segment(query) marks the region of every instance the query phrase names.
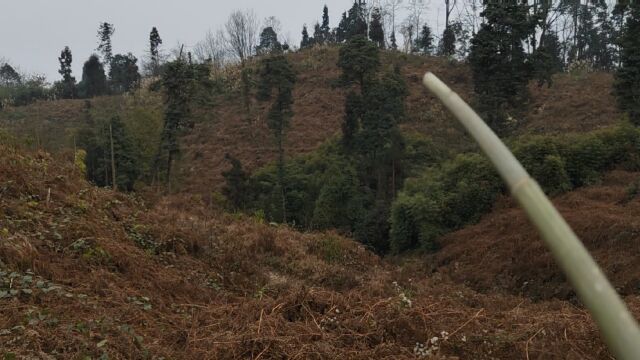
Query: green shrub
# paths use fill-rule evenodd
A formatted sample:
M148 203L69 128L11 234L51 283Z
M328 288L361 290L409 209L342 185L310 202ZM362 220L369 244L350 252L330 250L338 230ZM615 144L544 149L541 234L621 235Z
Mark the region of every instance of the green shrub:
M528 172L540 185L546 193L552 196L571 190L572 184L567 171L565 162L559 151L556 138L539 136L521 139L513 146L514 154Z

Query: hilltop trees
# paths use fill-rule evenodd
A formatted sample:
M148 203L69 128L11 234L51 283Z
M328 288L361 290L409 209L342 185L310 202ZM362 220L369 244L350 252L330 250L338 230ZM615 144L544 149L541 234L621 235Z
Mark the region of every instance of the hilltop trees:
M278 37L274 29L270 26L263 29L260 35L260 40L259 44L256 48L256 54L260 56L280 52L283 50L283 45L279 42Z
M423 25L422 29L416 42L416 46L423 54L427 55L431 53L433 46L433 38L431 34L431 30L428 25Z
M640 2L634 0L630 5L630 10L620 43L622 49L621 54L621 66L616 73L615 92L617 97L619 108L629 114L631 121L635 124L640 126L640 22Z
M58 92L60 97L64 99L71 99L76 97L76 79L72 75L72 55L71 51L68 46L63 49L59 58L58 58L60 65L59 73L62 77L62 81L58 85L59 90Z
M329 14L327 5L325 5L323 9L322 24L320 28L320 31L322 35L323 41L324 42L331 42L333 41L331 32Z
M344 83L357 82L360 86L362 92L364 92L368 82L377 71L380 65L379 54L378 47L363 36L357 36L349 40L348 44L340 49L338 65L342 70L342 74L341 78Z
M107 84L107 79L105 73L104 67L98 56L94 54L84 63L83 69L82 80L78 87L78 92L81 98L90 98L106 94L108 89Z
M306 25L303 26L302 34L302 38L300 46L300 50L301 49L309 48L312 44L311 40L309 36L308 30Z
M478 97L478 105L486 120L493 129L499 132L505 132L509 127L508 120L512 111L521 110L528 100L527 84L531 77L531 71L528 56L524 50L523 44L534 28L528 16L528 8L526 4L514 3L498 3L488 2L482 15L486 18L481 28L473 39L469 61L472 69L475 91Z
M109 71L110 86L112 91L117 94L121 93L128 92L138 87L140 80L140 75L138 71L137 58L132 54L130 53L126 55L117 54L112 59Z

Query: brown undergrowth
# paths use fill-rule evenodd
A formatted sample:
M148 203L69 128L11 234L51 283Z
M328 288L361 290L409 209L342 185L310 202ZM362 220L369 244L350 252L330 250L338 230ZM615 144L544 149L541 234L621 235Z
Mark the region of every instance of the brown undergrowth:
M515 294L482 294L437 274L426 273L420 262L405 261L401 266L376 257L357 243L333 233L303 234L288 228L261 223L259 219L226 214L208 207L201 197L178 195L148 201L90 186L67 158L53 158L45 153L30 153L0 146L0 355L20 358L109 359L273 359L290 358L333 359L405 358L540 359L605 359L610 357L587 313L576 305L557 299L535 302ZM640 307L637 297L628 298L637 314Z

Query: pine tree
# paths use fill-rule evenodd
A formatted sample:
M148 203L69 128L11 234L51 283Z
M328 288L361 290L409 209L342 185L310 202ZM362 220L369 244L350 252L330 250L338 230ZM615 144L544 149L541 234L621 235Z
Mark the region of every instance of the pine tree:
M60 65L59 73L62 77L61 87L61 91L60 96L64 99L71 99L76 97L76 79L72 75L72 54L68 46L63 49L59 58L58 58Z
M377 44L381 48L385 48L385 36L382 21L383 23L382 14L380 8L375 7L372 12L370 28L369 35L370 40Z
M296 76L290 64L284 56L279 55L262 59L260 74L260 82L258 94L259 99L263 101L273 101L267 117L267 125L272 132L276 141L278 150L278 191L282 201L282 211L281 216L282 222L287 223L287 217L286 190L285 178L284 157L285 157L284 148L285 133L290 124L290 120L293 115L292 107L293 101L293 90L296 80ZM274 99L273 93L275 89L276 94Z
M322 20L321 31L324 42L333 42L333 40L331 37L331 31L330 24L329 13L327 5L325 5L323 9L323 15Z
M562 56L562 50L559 38L556 33L552 31L549 31L540 37L540 43L533 54L532 58L533 66L533 77L538 80L538 85L541 86L546 82L550 88L552 84L552 75L562 71L564 67Z
M629 12L620 42L621 50L621 66L616 73L615 77L616 79L614 88L617 98L619 108L628 114L632 122L640 127L640 35L640 2L634 0L630 5Z
M98 56L94 54L86 61L83 67L83 71L82 80L78 87L79 87L79 96L86 98L91 98L97 96L105 95L108 89L107 84L107 79L105 73L104 67Z
M161 56L160 53L160 46L163 42L156 27L153 27L150 33L149 42L150 69L150 73L154 76L158 76L160 73Z
M110 86L114 93L124 93L136 89L139 85L141 77L139 73L139 69L137 63L137 58L132 54L130 53L126 55L117 54L112 59L109 72Z
M492 128L499 132L504 132L511 126L507 122L511 111L521 111L528 101L528 92L527 85L531 75L530 63L523 47L524 42L534 30L534 23L528 18L528 8L526 4L488 2L482 14L485 20L480 30L473 39L469 61L472 70L474 85L481 111Z
M99 44L96 50L101 52L103 55L103 59L106 64L110 64L112 57L112 45L111 38L115 31L115 27L109 23L105 22L100 24L97 36L99 40Z
M423 25L422 29L419 36L417 40L417 46L423 54L427 55L431 54L431 52L433 45L433 38L431 34L431 30L428 25Z
M300 46L300 49L304 49L310 47L311 45L311 40L310 40L308 31L306 25L303 26L302 34L302 38Z

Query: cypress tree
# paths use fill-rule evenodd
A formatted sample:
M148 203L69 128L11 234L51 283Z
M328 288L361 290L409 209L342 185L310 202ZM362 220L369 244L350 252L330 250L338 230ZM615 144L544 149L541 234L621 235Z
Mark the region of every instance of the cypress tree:
M616 73L615 78L616 79L614 88L619 108L628 114L631 120L635 125L640 126L640 24L640 1L633 1L630 5L629 12L620 42L621 50L621 66Z
M62 85L61 92L60 96L65 99L71 99L76 97L76 79L72 75L72 54L70 49L68 46L63 49L59 58L58 58L60 65L59 74L63 77L61 85Z
M329 14L327 5L325 5L323 9L323 15L322 20L321 31L323 38L324 42L332 42L331 36L331 32Z
M277 35L275 31L272 27L267 27L263 29L260 35L260 40L259 44L256 48L256 53L259 55L267 55L273 53L282 52L283 48L282 44L278 40Z
M439 48L439 52L441 56L451 56L455 54L456 46L455 47L456 39L456 35L454 30L451 25L446 27L443 33L440 44Z
M107 94L107 79L105 73L104 67L97 55L93 54L84 64L83 69L82 81L79 85L79 92L82 97L90 98Z
M109 23L105 22L100 24L97 36L99 40L99 44L96 50L100 51L103 55L103 59L106 64L110 64L112 57L112 45L111 38L115 31L115 27Z
M306 25L303 26L302 34L302 38L300 46L301 49L303 49L307 48L311 46L311 42L309 36L308 30Z
M382 14L380 8L375 7L372 12L370 28L369 35L370 40L377 44L381 48L385 48L385 36L383 28L382 19Z
M336 29L336 42L341 43L347 40L348 22L347 13L343 12L341 20L338 27Z
M390 36L390 43L391 49L395 51L398 49L397 42L396 38L395 31L392 31L392 32Z
M160 70L160 46L163 42L156 27L153 27L150 33L149 40L149 51L151 66L150 65L151 74L158 77Z
M130 53L126 55L117 54L112 59L109 71L109 76L111 88L114 93L123 93L128 92L137 88L140 82L140 78L139 69L137 63L137 58L132 54Z
M317 44L321 45L324 44L325 39L324 38L324 34L319 23L316 23L314 27L314 33L313 40L313 44Z

